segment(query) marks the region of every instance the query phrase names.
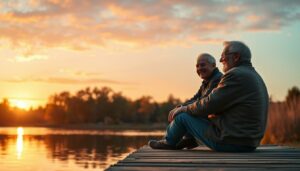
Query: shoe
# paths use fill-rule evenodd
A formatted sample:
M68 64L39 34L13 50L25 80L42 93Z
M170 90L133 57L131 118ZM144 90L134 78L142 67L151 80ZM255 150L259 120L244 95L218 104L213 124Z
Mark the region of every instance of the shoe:
M192 149L199 146L196 141L193 137L188 137L190 138L184 138L179 141L176 146L176 149L182 149L186 148L188 149Z
M167 140L162 139L164 140L150 140L148 143L149 146L153 149L159 149L172 150L176 150L176 147L168 144L166 141Z

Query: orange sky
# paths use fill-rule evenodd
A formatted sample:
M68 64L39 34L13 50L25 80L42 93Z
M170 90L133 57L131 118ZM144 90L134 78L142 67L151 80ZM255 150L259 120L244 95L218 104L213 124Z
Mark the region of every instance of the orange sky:
M275 100L283 100L289 88L300 85L300 78L295 76L299 71L300 18L300 1L236 1L153 1L149 0L139 1L103 1L87 0L83 1L61 0L18 0L12 1L0 0L0 98L6 97L14 101L25 101L30 105L44 104L50 95L66 90L73 93L88 86L93 87L109 86L115 91L121 91L125 95L134 99L148 94L158 101L166 100L170 93L184 100L194 95L200 85L201 81L195 72L195 60L198 54L206 52L211 53L218 60L222 51L222 41L227 40L240 40L249 45L253 55L253 63L255 67L265 80L270 93Z

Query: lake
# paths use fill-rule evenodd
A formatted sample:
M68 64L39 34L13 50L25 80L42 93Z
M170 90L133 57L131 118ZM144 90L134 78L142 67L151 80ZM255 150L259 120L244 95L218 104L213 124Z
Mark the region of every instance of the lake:
M50 170L65 171L72 171L103 170L111 165L124 158L129 154L147 143L149 139L160 139L164 132L162 131L134 131L130 130L120 131L83 130L74 130L53 128L37 127L0 127L0 168L4 171L46 171Z

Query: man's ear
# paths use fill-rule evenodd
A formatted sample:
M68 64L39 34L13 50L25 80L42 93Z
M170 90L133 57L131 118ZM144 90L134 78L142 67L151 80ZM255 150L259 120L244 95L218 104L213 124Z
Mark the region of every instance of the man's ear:
M235 53L233 57L234 62L237 63L240 61L240 54L239 53Z

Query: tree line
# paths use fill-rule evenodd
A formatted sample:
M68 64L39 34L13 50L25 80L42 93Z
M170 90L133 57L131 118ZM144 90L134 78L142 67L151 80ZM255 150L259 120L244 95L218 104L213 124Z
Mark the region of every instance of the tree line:
M149 96L143 96L135 100L132 100L124 95L120 92L114 92L110 87L94 88L92 89L88 87L86 89L80 90L73 94L67 91L52 95L49 99L45 107L40 107L36 109L32 109L28 111L11 107L8 100L4 99L0 105L0 126L23 125L55 125L74 124L91 123L113 125L111 124L134 123L144 124L155 123L167 123L168 112L183 101L170 95L166 101L159 103L153 100L153 98ZM263 142L266 143L273 143L295 141L300 141L300 91L298 87L293 87L287 91L287 95L284 101L276 102L270 98L268 121L266 133Z
M74 95L67 91L66 91L50 96L45 107L41 107L27 111L16 108L11 108L7 99L4 99L0 106L0 125L33 124L66 124L89 123L117 124L124 123L144 123L163 122L167 122L167 118L168 112L182 102L177 98L171 95L168 97L167 101L159 103L153 100L153 98L149 96L143 96L135 100L132 100L124 95L120 92L114 92L110 87L92 88L87 87L87 88L77 91Z

